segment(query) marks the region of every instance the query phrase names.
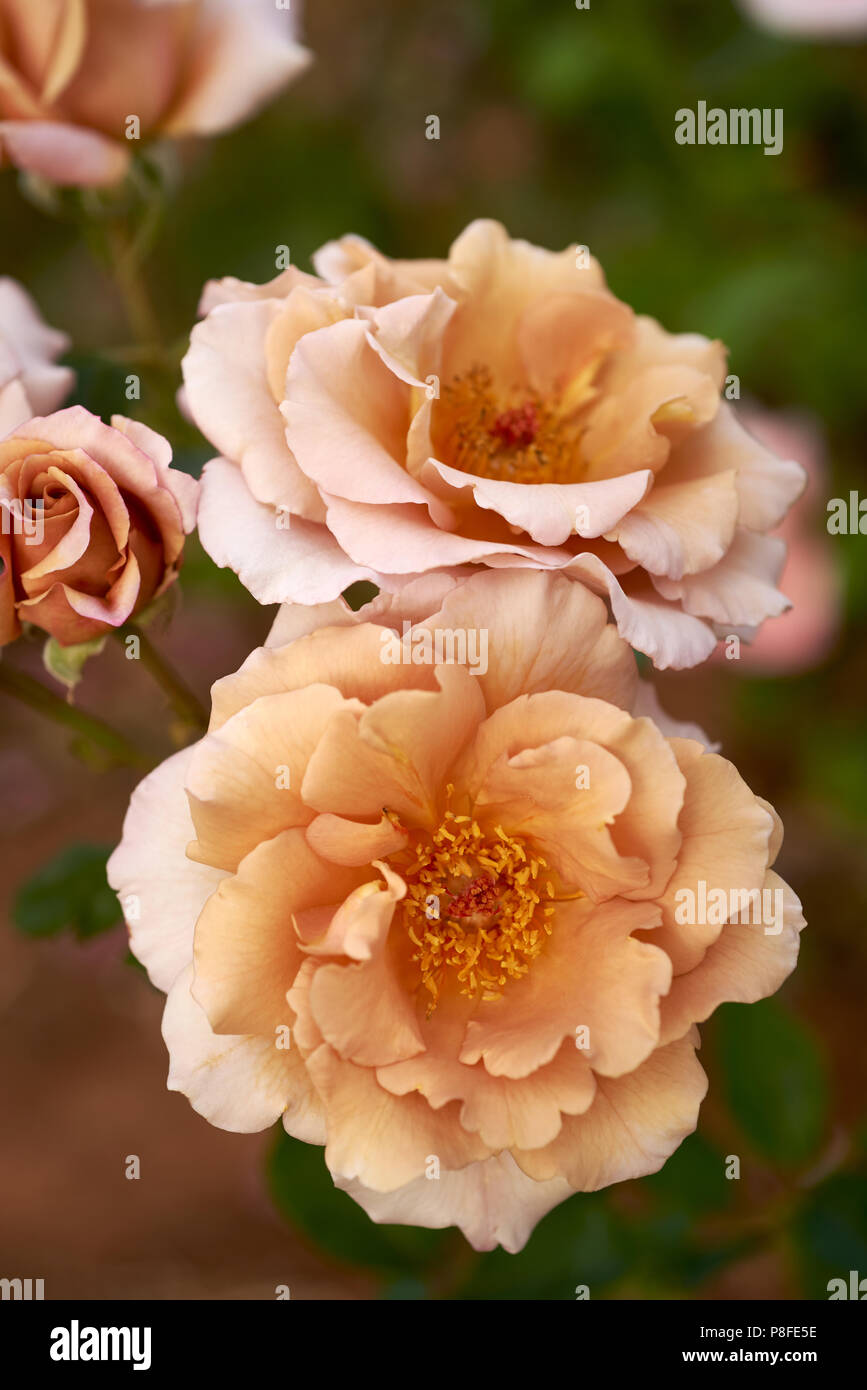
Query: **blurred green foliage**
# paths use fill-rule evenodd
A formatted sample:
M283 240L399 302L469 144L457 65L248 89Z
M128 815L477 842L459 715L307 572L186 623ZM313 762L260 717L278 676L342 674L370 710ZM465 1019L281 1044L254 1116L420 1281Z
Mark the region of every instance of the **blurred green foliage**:
M115 926L121 918L117 898L106 882L106 865L110 849L84 844L69 846L45 865L18 891L13 908L13 922L23 934L33 937L53 936L69 928L79 940L86 940Z

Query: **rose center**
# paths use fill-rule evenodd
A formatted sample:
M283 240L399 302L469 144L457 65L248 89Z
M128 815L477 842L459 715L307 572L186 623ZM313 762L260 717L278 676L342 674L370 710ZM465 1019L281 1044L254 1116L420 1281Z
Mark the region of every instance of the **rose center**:
M525 975L552 928L554 886L542 874L547 864L517 837L510 836L499 826L488 836L471 817L448 811L436 832L415 845L409 865L403 869L408 893L402 905L405 925L414 950L411 958L419 965L420 982L431 996L428 1017L436 1006L442 987L449 974L456 978L461 993L484 1001L498 999L508 981Z
M580 459L580 430L573 416L563 412L557 399L548 399L518 387L504 394L495 390L490 370L477 366L455 377L444 387L434 412L432 432L436 454L454 468L482 477L519 483L573 482L579 479L583 468Z

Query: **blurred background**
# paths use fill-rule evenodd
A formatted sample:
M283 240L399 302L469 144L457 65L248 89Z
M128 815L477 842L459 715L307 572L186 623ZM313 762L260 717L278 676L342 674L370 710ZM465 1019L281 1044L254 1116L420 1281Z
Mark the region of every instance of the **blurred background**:
M4 699L0 711L3 924L0 930L0 1273L45 1279L46 1298L271 1298L280 1283L296 1298L570 1299L586 1283L593 1298L825 1298L828 1279L867 1271L867 1117L864 1020L867 787L867 538L827 534L827 501L867 487L864 470L867 106L863 45L764 32L730 0L593 0L586 11L564 0L336 0L307 7L304 30L316 64L255 122L223 138L159 155L173 191L146 270L171 360L142 368L141 401L124 399L129 333L113 283L91 258L75 224L34 207L10 172L0 176L0 269L30 289L48 322L70 333L80 401L98 413L129 412L169 435L182 466L196 474L210 452L175 408L178 362L205 279L228 274L264 282L283 243L303 269L321 242L353 230L395 256L439 256L472 217L497 217L515 234L552 248L584 242L601 261L615 294L672 329L723 338L751 428L811 470L810 492L786 530L792 551L782 587L798 604L740 658L657 678L665 707L706 727L755 791L776 804L787 829L779 869L802 897L808 922L799 969L775 999L752 1007L726 1005L703 1030L703 1060L712 1081L697 1130L656 1177L573 1199L542 1222L523 1253L476 1255L458 1234L375 1227L328 1179L320 1151L273 1135L236 1136L212 1128L165 1086L166 1058L159 1032L162 999L132 964L100 868L117 837L136 773L82 762L66 734ZM172 624L151 634L201 696L264 638L272 618L192 543ZM169 752L163 697L146 672L111 643L76 692L80 707L109 717L157 758ZM784 148L679 146L674 139L676 109L707 105L784 109ZM18 647L15 660L41 677L39 649ZM127 1155L140 1156L141 1180L124 1178ZM740 1180L725 1179L726 1156L740 1157ZM440 117L440 140L425 139L427 116Z

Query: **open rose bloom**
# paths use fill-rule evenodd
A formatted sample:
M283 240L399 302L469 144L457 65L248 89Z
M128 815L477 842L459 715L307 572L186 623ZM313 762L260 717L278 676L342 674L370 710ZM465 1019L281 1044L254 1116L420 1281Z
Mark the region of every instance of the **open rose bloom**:
M0 647L17 638L25 621L46 631L65 647L98 638L136 615L177 579L185 538L194 528L198 484L191 477L171 467L172 451L166 440L142 424L115 416L110 427L81 407L74 407L14 424L0 442ZM0 392L0 425L5 400Z
M661 667L697 665L733 629L744 637L789 606L776 584L786 554L783 542L764 533L779 524L805 483L799 464L779 459L748 434L721 393L727 375L723 346L695 334L670 335L651 319L637 316L606 289L601 270L579 247L555 254L509 238L499 224L477 221L455 242L447 261L391 262L358 238L329 245L314 259L322 279L291 269L261 288L231 280L208 286L185 366L186 400L199 427L222 455L205 469L200 527L203 544L218 563L232 567L261 602L333 600L352 580L365 578L392 592L414 575L461 566L559 570L607 598L622 636Z
M283 610L267 645L214 687L210 732L149 775L136 792L108 872L130 927L132 949L168 996L163 1029L171 1058L169 1082L214 1124L235 1131L258 1131L281 1118L289 1134L322 1146L332 1175L377 1221L460 1227L477 1248L519 1249L543 1214L570 1194L655 1172L695 1126L707 1079L696 1057L699 1024L724 1000L754 1001L776 990L795 965L801 914L796 897L771 869L781 840L779 820L727 762L695 738L676 735L637 681L634 656L608 620L604 603L578 582L531 572L424 577L354 615L342 604ZM772 929L734 912L685 925L676 905L702 882L715 898L765 894L779 904ZM461 639L476 662L460 664Z
M124 175L135 142L127 138L127 118L138 117L141 138L217 133L238 124L307 65L308 54L294 42L292 17L271 0L0 0L0 163L9 163L59 184L94 185L113 183Z

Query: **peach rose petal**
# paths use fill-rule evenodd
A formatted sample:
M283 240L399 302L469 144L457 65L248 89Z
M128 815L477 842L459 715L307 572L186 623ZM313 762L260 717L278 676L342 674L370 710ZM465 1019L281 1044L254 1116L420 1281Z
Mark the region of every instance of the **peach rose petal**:
M488 670L476 676L489 712L506 705L518 695L556 689L604 699L623 708L630 707L636 689L637 671L633 654L608 621L604 604L584 587L555 576L536 575L530 583L526 575L508 572L487 574L483 572L473 577L471 590L457 584L447 594L437 612L423 623L427 628L487 632ZM561 640L552 640L551 633L563 633Z
M694 1022L703 1022L723 1002L754 1003L775 993L796 967L799 950L799 934L805 923L798 898L776 873L767 872L760 891L764 896L761 902L783 907L779 919L769 923L764 917L764 906L747 909L746 914L727 923L697 966L673 979L670 993L662 1003L661 1042L666 1043L683 1035Z
M662 575L674 580L709 569L721 561L732 544L738 513L738 499L732 472L675 486L657 486L606 534L606 539L619 542L628 557L655 575Z
M407 1060L377 1067L377 1080L390 1093L399 1096L419 1091L435 1110L454 1100L461 1100L460 1121L464 1128L479 1135L494 1151L514 1147L541 1147L559 1134L562 1114L584 1113L591 1103L595 1092L595 1079L589 1064L571 1039L564 1043L552 1060L528 1077L517 1079L491 1075L481 1061L469 1066L459 1060L471 1007L466 999L443 999L431 1018L420 1023L425 1050Z
M657 1046L659 1034L659 1001L671 985L671 964L663 950L635 938L631 933L655 927L661 916L655 904L614 902L597 905L584 901L560 903L556 926L545 951L533 963L532 970L505 995L469 1022L460 1060L469 1066L482 1059L491 1076L525 1077L554 1057L565 1037L576 1038L576 1029L589 1029L589 1045L584 1055L597 1075L618 1076L636 1069Z
M483 712L483 701L475 680L460 666L444 666L435 668L440 691L400 691L385 695L360 717L346 710L333 716L307 768L301 792L308 806L350 817L375 815L386 807L414 825L436 826L439 798L446 776ZM354 769L351 783L347 780L343 769L349 764Z
M438 489L444 498L460 501L461 493L469 491L480 510L494 512L544 546L560 547L573 535L593 539L611 531L644 499L653 480L650 470L641 470L602 482L566 484L542 484L535 486L468 475L431 457L420 472L422 481L433 488L432 473L446 486Z
M326 813L317 815L307 827L307 841L318 855L335 863L350 866L359 866L371 863L405 847L408 833L383 814L378 824L369 824Z
M242 859L261 842L289 828L307 825L314 815L303 802L300 792L307 763L333 713L347 705L340 693L331 686L315 684L296 691L260 697L199 743L187 774L187 786L196 838L189 850L190 857L234 873Z
M375 1223L419 1225L435 1229L456 1225L476 1251L490 1251L499 1245L512 1254L522 1249L537 1223L554 1207L571 1195L573 1191L563 1179L557 1178L541 1182L533 1181L523 1173L509 1153L502 1153L456 1171L441 1171L437 1182L423 1176L394 1191L381 1193L366 1187L359 1181L335 1178L335 1185L344 1190L363 1208Z
M206 904L196 924L194 949L195 975L192 991L216 1032L273 1034L276 1026L287 1022L286 995L304 958L291 920L294 913L333 900L334 894L349 893L360 881L359 872L323 863L308 847L302 830L291 829L261 843L244 858L235 875L224 879Z
M436 679L432 667L382 662L383 638L389 640L393 635L389 630L366 623L351 625L348 633L338 629L323 628L281 648L261 648L254 651L237 672L216 682L212 690L211 731L220 728L231 716L262 696L300 689L313 682L334 686L348 699L355 698L367 705L394 690L424 687L436 689Z
M590 1191L658 1171L696 1125L699 1107L707 1091L707 1078L696 1057L697 1030L692 1030L690 1036L656 1049L644 1063L626 1076L599 1078L595 1099L587 1113L574 1117L565 1116L559 1136L542 1149L519 1151L514 1156L524 1172L539 1182L562 1176L575 1190Z
M420 1095L395 1098L378 1085L374 1071L343 1060L325 1043L306 1059L307 1068L324 1106L328 1136L325 1152L326 1162L335 1179L358 1180L377 1191L390 1192L424 1175L430 1154L436 1154L444 1168L459 1168L490 1156L490 1150L478 1136L465 1132L457 1122L457 1106L447 1106L435 1112Z
M769 842L774 826L771 816L749 789L730 762L692 742L675 738L670 743L687 782L679 823L682 839L677 868L660 900L663 911L663 927L651 938L668 952L677 975L698 965L709 945L720 935L721 923L678 923L677 916L681 904L688 901L677 896L685 890L698 896L704 882L707 894L720 889L728 896L731 891L749 891L762 886L768 859Z

